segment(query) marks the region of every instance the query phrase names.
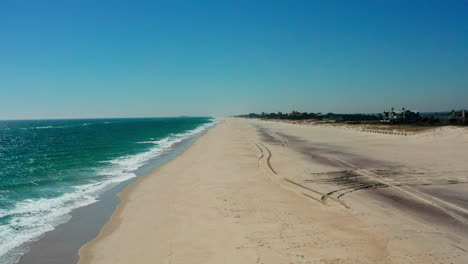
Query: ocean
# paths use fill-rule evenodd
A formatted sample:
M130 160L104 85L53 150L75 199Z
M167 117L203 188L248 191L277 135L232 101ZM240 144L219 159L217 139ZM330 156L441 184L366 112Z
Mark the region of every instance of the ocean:
M30 120L0 121L0 263L14 263L24 252L24 243L36 240L43 234L68 221L72 210L97 202L101 194L113 187L136 176L136 170L168 152L177 144L197 135L215 123L212 118L205 117L195 118L181 117L177 118L90 119L56 120Z

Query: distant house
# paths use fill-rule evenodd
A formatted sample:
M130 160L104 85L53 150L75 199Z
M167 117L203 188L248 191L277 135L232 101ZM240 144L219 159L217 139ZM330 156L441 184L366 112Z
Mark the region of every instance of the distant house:
M420 114L418 111L408 110L404 108L401 109L403 110L394 110L393 108L390 110L385 110L383 113L383 119L380 121L383 123L408 123L415 122L420 118Z
M452 112L449 117L449 122L452 124L468 125L468 111L464 109L463 110L453 111Z
M288 119L296 120L303 119L306 117L306 113L302 113L297 111L292 111L292 112L288 114Z
M301 112L295 111L291 111L293 112L289 113L289 116L292 117L299 117L303 114Z

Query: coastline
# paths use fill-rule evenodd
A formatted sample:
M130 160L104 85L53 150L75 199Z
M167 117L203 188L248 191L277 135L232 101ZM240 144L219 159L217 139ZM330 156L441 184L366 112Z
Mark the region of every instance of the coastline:
M175 155L156 166L146 173L134 179L125 185L126 186L116 193L116 197L119 201L106 222L101 227L98 233L94 238L89 240L79 248L78 253L79 258L77 263L89 263L91 258L87 250L117 229L121 222L121 214L129 199L129 197L138 185L143 184L143 182L146 178L150 177L161 167L174 162L197 142L201 138L209 131L217 126L222 121L217 121L213 126L208 128L195 137L187 140L189 143L180 148Z
M213 126L215 123L174 144L161 155L148 160L148 162L136 170L132 171L136 176L120 183L105 191L100 195L97 202L73 210L70 214L70 220L58 226L52 230L44 234L37 239L24 244L20 247L26 249L26 253L22 255L16 263L21 264L35 264L42 263L46 264L77 263L79 259L78 251L82 246L96 237L101 229L108 221L115 209L121 201L117 195L133 182L149 173L158 167L170 161L179 155L195 141L198 137L202 135Z
M80 264L148 262L169 263L422 263L430 261L441 263L463 263L468 259L463 236L467 231L464 221L465 204L456 202L467 200L463 190L467 186L462 180L467 169L457 156L450 165L458 164L449 181L460 180L458 184L436 184L419 186L403 183L375 188L353 189L355 176L350 190L346 178L335 178L336 166L346 166L346 162L361 166L358 173L371 172L370 166L380 169L401 170L403 160L414 153L394 157L393 149L401 147L397 136L376 134L371 137L355 131L323 127L305 127L229 118L224 120L201 136L179 156L129 185L119 196L122 202L98 236L80 249ZM447 151L453 153L451 141L461 132L466 143L466 130L451 130L447 137L434 136L448 144L428 148L439 149L442 156ZM405 143L427 149L424 142L435 141L430 134L405 138ZM303 172L326 176L331 182L312 183ZM407 175L408 180L445 180L424 174ZM391 140L384 151L372 145L384 138ZM425 166L428 160L412 160L416 166ZM448 191L457 199L451 200L441 195ZM439 162L432 170L449 168ZM391 199L403 199L405 207ZM374 184L360 179L359 185ZM332 168L334 174L326 174ZM318 140L328 143L313 143ZM343 151L350 147L353 151Z

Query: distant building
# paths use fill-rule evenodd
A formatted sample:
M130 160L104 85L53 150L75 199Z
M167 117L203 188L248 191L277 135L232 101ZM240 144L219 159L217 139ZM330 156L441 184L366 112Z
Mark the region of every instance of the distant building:
M464 110L452 111L452 112L449 117L449 122L452 124L467 125L468 123L468 111L463 109Z
M299 117L303 114L301 112L295 111L291 111L293 112L289 113L289 116L292 117Z
M418 111L408 110L404 108L401 109L403 110L394 110L393 108L390 110L385 110L383 113L383 118L380 122L387 123L408 123L415 122L420 119L420 115Z
M288 114L288 117L291 119L302 119L304 114L305 113L303 113L296 111L292 111L292 112Z

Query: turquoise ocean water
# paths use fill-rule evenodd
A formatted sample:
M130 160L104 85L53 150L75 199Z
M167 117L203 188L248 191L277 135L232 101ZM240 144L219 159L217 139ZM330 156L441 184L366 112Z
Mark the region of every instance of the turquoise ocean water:
M135 177L134 171L157 157L165 154L176 144L191 137L195 136L214 124L214 120L210 118L137 118L131 119L32 120L22 121L0 121L0 263L13 263L22 252L22 244L36 239L46 232L52 230L58 225L70 219L69 213L74 209L96 202L101 193L122 182Z

